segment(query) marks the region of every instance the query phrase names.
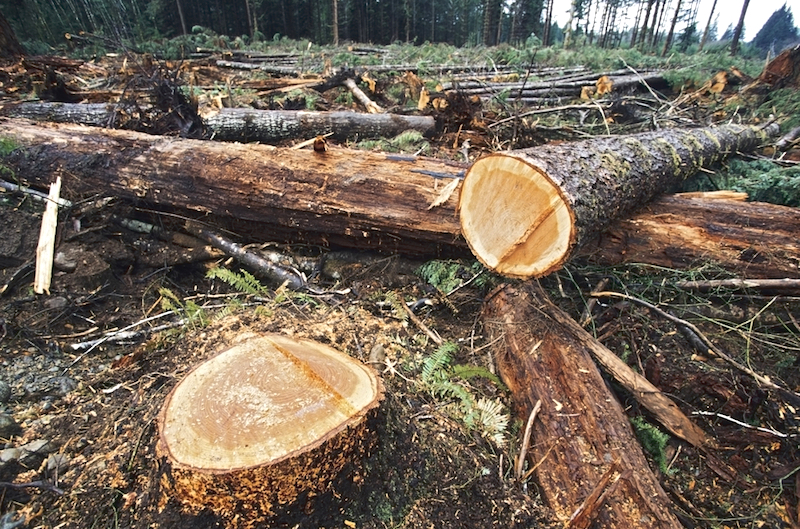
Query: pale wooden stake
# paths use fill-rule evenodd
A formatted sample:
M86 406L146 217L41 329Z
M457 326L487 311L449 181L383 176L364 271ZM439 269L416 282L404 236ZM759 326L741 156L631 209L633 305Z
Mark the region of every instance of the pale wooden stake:
M58 176L55 183L51 184L47 202L43 215L39 241L36 252L36 262L34 288L36 294L50 293L49 289L51 282L55 240L58 216L58 202L60 197L61 177Z

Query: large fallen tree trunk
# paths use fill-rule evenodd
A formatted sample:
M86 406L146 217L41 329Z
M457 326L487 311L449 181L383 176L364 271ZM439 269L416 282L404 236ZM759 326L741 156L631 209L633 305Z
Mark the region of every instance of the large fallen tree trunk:
M446 185L462 175L465 169L459 164L415 157L332 148L324 152L278 148L261 145L182 139L64 124L36 123L10 118L0 123L22 148L3 160L23 178L46 186L56 173L63 175L63 195L93 195L97 193L196 211L198 215L214 215L218 218L245 221L238 227L261 239L334 244L427 256L465 255L465 243L460 239L455 210L457 192ZM441 206L429 208L438 198Z
M717 162L732 152L753 150L778 130L777 124L764 130L751 127L729 125L692 130L668 130L634 135L595 139L493 154L479 159L469 170L462 186L459 209L462 233L476 256L489 268L511 277L540 277L559 269L579 246L598 234L614 219L631 212L704 166Z
M747 203L737 200L675 195L668 195L654 201L628 218L620 219L603 232L595 244L585 245L580 253L593 262L603 265L615 265L623 263L645 263L675 269L684 269L709 263L723 268L745 278L800 278L800 209L764 203Z
M482 318L493 345L493 353L500 375L512 393L519 418L525 421L538 400L542 403L539 417L534 421L529 461L544 498L560 519L569 520L587 499L605 492L604 501L592 505L581 517L595 518L595 527L627 529L680 528L680 524L670 510L670 501L650 469L621 405L607 387L579 335L562 323L564 317L537 285L530 283L515 287L507 286L496 292L487 300ZM612 472L617 479L613 488L603 476Z
M167 207L193 210L246 222L247 234L255 239L338 244L350 247L379 249L429 257L468 255L466 243L460 235L454 195L433 210L427 210L452 178L462 174L463 168L434 160L333 148L324 153L250 145L226 144L160 137L123 131L101 130L71 125L35 125L22 120L4 120L3 129L24 147L2 161L16 170L18 176L46 188L58 173L64 175L64 194L105 193ZM664 264L664 256L676 256L669 266L679 267L706 260L749 277L799 277L796 240L793 236L800 221L796 208L738 202L723 208L709 200L669 197L640 212L637 222L619 220L597 243L598 262L619 262L623 260ZM673 224L671 229L679 234L691 233L673 247L663 240L665 251L653 253L645 238L658 235L662 221ZM594 253L594 245L586 245L584 251ZM628 253L613 260L615 251ZM704 219L701 225L692 224L694 218Z
M204 120L209 135L216 140L248 142L275 142L290 139L304 139L331 133L335 139L392 137L407 130L416 130L428 137L435 132L435 119L430 116L410 116L394 114L369 114L343 111L337 112L318 112L238 109L224 109ZM121 124L128 129L137 127L124 126L126 122L131 122L131 117L120 105L99 103L91 104L35 102L25 102L5 105L0 109L0 115L64 123L73 123L94 126L117 127Z

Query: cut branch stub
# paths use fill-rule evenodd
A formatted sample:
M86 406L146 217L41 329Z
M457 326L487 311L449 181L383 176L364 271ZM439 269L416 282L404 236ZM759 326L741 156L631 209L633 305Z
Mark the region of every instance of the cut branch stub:
M571 256L573 251L598 233L616 218L629 213L694 173L701 167L720 161L732 152L753 150L778 131L777 126L762 128L728 125L691 130L670 130L544 146L489 155L476 161L466 174L462 187L459 208L462 233L476 257L486 266L505 276L524 278L544 276L560 268Z
M264 521L281 509L291 505L304 493L318 493L328 488L348 462L356 467L375 439L367 427L367 417L376 409L383 394L382 383L372 370L354 359L319 343L277 335L267 335L243 341L193 369L169 394L159 416L159 453L168 462L165 487L193 512L208 508L239 526L238 519L248 525Z

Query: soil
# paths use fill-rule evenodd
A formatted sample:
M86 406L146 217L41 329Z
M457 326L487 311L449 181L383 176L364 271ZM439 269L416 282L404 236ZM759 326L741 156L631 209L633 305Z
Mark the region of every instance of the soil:
M118 227L111 218L134 213L128 205L111 203L81 217L79 226L67 211L61 216L54 280L48 295L33 295L29 262L34 257L41 205L19 196L3 195L1 217L2 284L8 286L2 298L0 395L3 399L2 430L6 448L1 469L3 528L24 517L27 527L226 527L228 523L209 512L189 513L162 492L163 466L155 453L156 417L167 393L193 366L224 348L243 333L275 332L315 339L367 362L376 345L382 346L386 357L379 366L387 391L376 425L379 442L363 465L350 469L327 492L289 506L274 522L274 527L486 527L561 527L540 500L533 481L517 483L510 468L517 451L520 421L511 422L502 446L466 427L446 398L434 394L421 382L423 361L437 349L428 335L396 309L397 300L434 300L417 312L428 327L459 346L452 363L492 368L479 322L482 299L492 282L479 288L469 284L445 298L415 273L420 263L397 257L282 246L268 249L318 262L312 283L327 295L294 294L272 284L265 297L246 296L205 274L210 263L165 267L148 266L148 249L166 243ZM673 325L627 302L596 307L592 325L600 339L676 400L686 412L713 412L693 418L719 442L716 450L701 452L673 438L651 462L686 527L796 527L798 511L798 407L726 365L698 354ZM685 295L659 287L658 272L630 267L600 270L580 262L544 281L556 301L578 318L585 305L581 298L604 275L615 285L643 296L673 296L658 300L693 316L725 350L747 356L752 368L797 390L800 381L799 303L797 298L726 294ZM475 396L511 402L502 385L486 379L456 380ZM91 345L95 340L159 314L166 314L134 328L142 331L184 318L169 329ZM646 415L623 389L614 388L632 417ZM459 270L464 280L471 278L470 262Z

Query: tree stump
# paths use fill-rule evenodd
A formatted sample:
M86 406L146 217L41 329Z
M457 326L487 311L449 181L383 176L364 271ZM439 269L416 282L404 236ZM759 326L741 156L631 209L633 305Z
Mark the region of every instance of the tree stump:
M462 186L460 200L460 220L462 233L476 257L486 266L506 276L520 278L541 277L559 269L577 248L597 234L613 220L629 213L694 173L700 168L721 160L732 152L753 150L779 130L771 125L765 129L733 125L692 130L669 130L615 137L600 138L493 154L480 159L469 169Z
M367 426L367 418L377 411L384 387L374 371L350 357L320 343L277 335L263 335L237 344L194 368L169 394L159 415L158 452L167 465L162 483L167 495L176 497L192 513L207 508L226 519L231 527L252 527L263 522L304 497L325 491L348 464L358 465L376 439Z

